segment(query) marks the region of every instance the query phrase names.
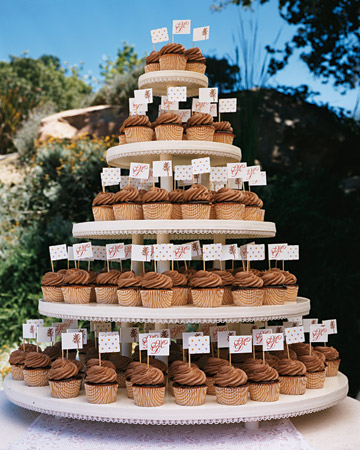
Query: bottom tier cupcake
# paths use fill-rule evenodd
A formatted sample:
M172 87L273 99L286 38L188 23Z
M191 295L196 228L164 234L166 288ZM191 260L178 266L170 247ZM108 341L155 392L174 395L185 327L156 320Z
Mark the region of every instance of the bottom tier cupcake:
M324 385L326 374L325 365L317 355L311 354L313 355L308 355L300 356L299 359L306 367L306 376L307 380L306 387L308 389L320 389L324 387Z
M245 372L241 369L230 366L222 366L215 376L215 391L217 402L224 405L242 405L246 403L248 398L249 386L247 382L248 378Z
M255 401L268 402L273 402L279 400L280 388L279 374L275 369L271 367L267 364L263 364L254 364L247 374L250 382L250 396L251 400Z
M339 368L341 360L339 357L339 352L333 347L318 346L314 348L316 352L319 352L325 356L326 360L326 376L329 377L337 376Z
M52 365L48 375L51 395L52 397L62 399L73 398L78 396L81 387L82 377L79 373L78 365L74 361L63 359L57 359Z
M204 371L206 375L206 384L208 388L207 393L209 395L215 395L215 377L221 368L225 366L229 366L229 362L226 360L220 358L210 357L208 357L203 367Z
M191 367L187 366L176 372L173 377L173 391L176 404L183 406L199 406L205 403L207 389L206 382L206 376L204 372L196 367Z
M164 402L165 392L165 378L163 372L155 367L150 366L143 370L143 368L135 369L135 371L131 378L132 388L135 406L152 407L162 406Z
M109 367L95 365L89 368L86 373L85 384L85 388L87 400L89 403L100 404L106 404L113 403L116 401L118 389L117 376L116 371Z
M45 354L38 352L30 352L26 354L25 361L25 365L23 371L23 373L25 384L31 387L36 387L45 386L49 384L48 378L48 374L51 367L51 361L49 357Z
M300 395L305 394L306 390L306 367L301 361L285 358L280 360L276 363L275 368L279 372L280 388L280 393L287 395Z
M9 361L11 372L12 379L19 381L23 381L24 379L23 371L25 362L25 359L26 353L21 350L15 350L10 354Z

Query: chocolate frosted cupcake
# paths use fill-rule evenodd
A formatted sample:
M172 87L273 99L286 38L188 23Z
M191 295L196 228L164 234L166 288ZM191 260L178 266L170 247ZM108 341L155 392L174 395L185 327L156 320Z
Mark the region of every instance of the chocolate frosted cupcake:
M141 291L140 291L142 303L144 307L153 308L161 308L170 307L172 301L173 295L172 286L173 288L173 283L170 277L166 276L166 275L154 272L147 272L142 279L141 283L142 287Z
M171 278L173 285L172 289L173 293L173 297L172 299L171 306L178 306L187 305L190 294L190 290L187 284L187 277L183 274L182 274L177 271L173 270L163 272L163 274Z
M10 366L11 370L12 379L19 381L23 381L24 379L23 371L25 363L25 359L26 353L21 350L15 350L10 354L9 361Z
M215 130L214 125L213 118L210 114L202 113L195 113L187 120L185 128L186 130L186 136L187 140L204 141L213 141L214 133Z
M114 195L113 193L105 192L100 192L94 199L92 203L92 210L95 221L100 221L115 220L113 209L113 205Z
M205 74L206 68L206 59L202 54L201 50L197 47L193 47L193 48L188 49L185 51L185 55L187 59L186 65L186 69L185 70L199 73L204 74Z
M263 281L260 277L255 275L252 271L240 271L235 274L233 282L232 294L235 305L240 306L250 307L255 306L261 306L263 303Z
M279 376L278 372L267 364L258 364L254 363L247 371L248 378L250 382L250 396L251 400L258 401L267 402L271 402L279 400L280 388Z
M234 280L234 279L233 275L229 272L224 270L214 270L212 272L219 276L221 276L220 277L222 281L222 288L224 289L224 293L222 303L223 305L228 304L233 304L232 288L232 284Z
M274 355L267 352L265 352L265 363L276 369L276 364L278 363L279 359L278 357ZM261 352L256 352L255 355L255 359L261 359L261 361L263 357L263 353Z
M117 296L118 279L120 275L119 270L112 269L108 272L104 272L97 275L96 280L97 287L95 287L96 297L96 302L103 304L117 304L118 301Z
M174 43L170 43L163 46L160 51L159 56L160 70L186 70L186 65L187 59L185 55L185 47L181 44Z
M87 400L89 403L98 404L107 404L116 402L118 387L116 371L112 368L106 367L102 365L100 366L96 365L89 368L86 373L85 384L85 388Z
M122 306L142 306L140 291L141 283L141 276L136 276L134 272L130 271L121 274L118 279L118 286L117 293L118 303Z
M113 206L114 216L116 220L139 220L143 219L143 213L140 198L139 190L133 186L128 185L114 195Z
M299 357L299 359L306 367L306 380L307 378L306 387L308 389L319 389L324 387L325 378L326 376L325 364L317 355L311 354L313 355L304 355Z
M261 278L264 284L264 294L263 305L282 305L285 303L286 291L286 287L284 286L285 280L285 276L279 271L268 270L261 273Z
M223 187L216 192L214 198L216 218L219 220L243 220L243 215L245 207L242 203L243 193L242 191L231 189L232 188Z
M132 359L126 356L123 356L118 353L112 353L109 362L111 362L115 365L117 376L117 380L119 387L120 388L124 388L126 387L125 380L125 375L127 368L128 370L129 365L132 361Z
M136 368L131 378L134 401L135 405L143 407L154 407L163 405L165 393L165 378L163 372L155 367L150 366L144 370L140 368L139 372Z
M25 360L25 364L23 369L23 373L25 384L31 387L37 387L44 386L48 385L48 373L51 366L51 360L46 354L37 352L30 352L26 353Z
M154 50L150 54L146 59L145 64L146 62L145 69L145 73L156 71L158 71L160 70L160 66L159 59L160 55L159 52Z
M179 405L184 406L199 406L205 404L206 394L207 390L205 373L201 370L195 367L190 367L187 365L181 367L181 370L178 369L173 375L173 390L175 398L175 402Z
M209 357L203 367L203 369L206 375L206 384L208 388L207 393L209 395L215 395L215 377L221 368L225 366L229 366L231 364L226 360L220 358L210 357Z
M214 123L215 131L213 140L216 142L232 145L235 136L233 133L233 129L231 126L230 122L226 121L221 121L223 122L216 122Z
M23 344L19 345L18 350L25 352L25 353L36 352L42 353L42 351L40 347L36 345L27 343L25 344Z
M136 372L138 374L141 370L145 371L147 369L147 365L143 363L141 363L137 361L132 361L129 365L125 373L125 382L127 393L128 398L133 399L133 394L131 378Z
M100 366L100 360L96 357L97 358L92 358L90 359L86 362L85 371L87 373L89 369L95 366ZM102 358L101 362L101 366L103 367L110 368L114 370L116 370L116 368L114 363L108 360L103 360ZM97 352L97 356L98 356L98 350Z
M182 119L178 114L174 114L169 112L165 112L158 116L153 125L155 129L156 140L161 141L166 140L182 140L183 134L183 130ZM168 175L171 176L171 174Z
M312 344L301 342L303 343L297 343L291 344L291 348L296 354L298 359L301 356L308 355L315 349L310 345ZM311 346L311 350L310 352L310 348Z
M261 199L254 192L248 191L242 191L243 195L242 203L245 205L245 209L243 219L245 220L260 221L264 221L265 211L261 208L263 208L263 203Z
M152 187L143 195L143 212L145 220L166 220L171 219L172 209L172 205L169 199L169 193L164 189L157 187Z
M305 394L306 390L306 367L301 361L285 358L280 360L276 363L275 368L279 372L280 388L280 393L288 395L300 395Z
M222 280L220 276L212 272L200 270L189 280L189 285L191 288L191 296L193 304L198 307L217 307L221 306L223 298L224 293L224 289L222 287Z
M184 190L182 189L177 189L170 192L169 193L169 200L172 204L172 210L171 219L176 220L180 220L184 217L182 217L181 204L183 203L184 199Z
M211 206L210 205L211 194L208 188L200 184L193 184L190 188L185 191L183 195L184 202L181 206L181 210L183 219L190 220L209 219Z
M61 286L63 283L63 275L56 272L48 272L43 275L41 288L42 290L44 301L49 302L63 302L64 298L61 290Z
M326 360L326 376L329 377L337 376L339 367L341 360L339 357L339 352L333 347L318 346L314 348L314 349L316 353L319 353L325 356Z
M247 382L248 378L245 372L242 370L229 365L221 367L214 378L215 384L214 383L217 402L220 404L229 405L241 405L246 404L248 397L249 385Z
M78 304L84 304L90 302L91 292L92 288L89 286L90 276L89 272L81 269L69 269L63 279L62 291L64 298L65 303Z
M127 143L132 143L148 141L153 141L153 132L149 118L145 115L134 115L128 117L123 124Z
M70 360L64 359L58 359L53 362L50 370L48 375L49 377L49 381L51 396L57 398L73 398L78 396L81 387L82 379L81 375L79 375L79 368L75 362Z
M298 294L299 287L297 283L297 279L296 276L287 271L282 271L282 273L285 277L285 281L284 283L286 287L286 291L285 298L286 301L296 301Z
M61 357L61 349L59 346L51 345L42 350L44 351L42 352L47 355L51 360L52 362Z

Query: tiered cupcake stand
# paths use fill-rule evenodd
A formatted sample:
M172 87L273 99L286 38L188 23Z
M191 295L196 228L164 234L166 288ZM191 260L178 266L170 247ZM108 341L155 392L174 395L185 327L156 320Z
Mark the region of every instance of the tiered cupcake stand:
M86 420L148 424L193 424L245 422L248 427L257 427L259 421L301 415L329 408L347 396L348 388L347 377L340 373L335 377L327 377L323 389L308 389L303 396L280 395L280 400L272 403L249 401L244 406L228 406L217 404L215 396L207 396L205 405L197 407L187 407L176 405L174 398L167 394L163 406L154 408L138 407L126 396L125 390L120 391L116 402L112 404L98 405L87 403L84 391L76 398L63 400L51 397L49 387L27 387L23 382L13 381L10 374L4 381L5 394L12 402L25 408L43 413ZM103 305L94 303L80 305L39 301L39 312L44 316L84 320L121 322L121 327L129 327L130 323L139 322L154 324L156 330L164 328L164 324L177 323L211 323L228 322L229 328L236 329L241 322L263 321L293 318L309 314L310 300L300 297L296 301L280 306L240 307L229 305L213 308L198 308L191 305L159 309L139 307L124 307L117 305ZM156 238L158 243L166 243L179 239L210 239L223 244L229 239L257 239L276 236L275 223L248 221L187 220L178 221L172 220L157 221L124 221L88 222L73 225L73 236L80 239L132 239L133 244L143 244L143 239ZM149 162L156 159L173 161L173 165L190 163L191 158L210 156L212 166L220 165L241 160L241 150L235 146L212 142L186 141L157 141L117 146L107 150L107 161L111 166L128 168L131 162ZM168 71L143 74L139 80L139 88L152 87L154 95L166 95L168 86L187 86L189 95L197 95L199 87L208 87L207 79L204 75L188 72ZM161 179L161 187L170 191L172 187L172 177ZM168 263L164 262L158 265L159 272L168 269ZM122 346L122 354L129 355L130 349L128 344ZM134 270L141 269L140 264L134 264Z

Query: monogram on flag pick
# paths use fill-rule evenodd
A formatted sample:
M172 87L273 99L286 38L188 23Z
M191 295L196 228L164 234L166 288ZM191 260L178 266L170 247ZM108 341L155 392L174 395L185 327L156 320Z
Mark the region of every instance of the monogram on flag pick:
M263 353L263 363L265 363L265 351L280 351L284 350L284 337L283 333L272 333L268 335L264 334L263 335L263 341L262 345Z
M153 161L153 172L154 176L165 177L171 177L173 172L172 169L172 162L173 161L170 160L166 161Z
M104 353L115 353L120 352L120 337L119 333L117 331L113 332L100 332L98 338L99 363L100 367L101 365L101 354Z
M192 110L193 112L210 114L210 102L202 102L197 98L193 98L192 103Z
M74 259L78 261L86 259L88 260L92 258L93 258L93 254L91 242L87 242L83 243L75 244L73 245Z
M255 346L262 346L263 344L263 339L264 335L271 334L272 334L272 329L254 329L252 330L253 342L253 355L255 359Z
M210 106L210 110L209 114L213 117L217 117L218 113L217 110L217 103L211 103Z
M286 258L287 250L287 243L284 243L280 244L268 244L268 252L269 270L271 270L271 261L273 260L277 261L280 260L284 261L284 258Z
M107 269L108 273L110 269L109 266L109 261L117 260L121 260L125 258L125 247L124 243L117 243L113 244L106 244L106 249Z
M168 100L171 102L183 102L187 101L187 87L185 86L180 86L178 87L168 87L167 96Z
M167 27L162 27L164 28L160 28L151 30L151 37L153 45L153 49L155 50L155 43L166 42L169 40Z
M49 246L50 259L51 263L52 272L54 272L54 268L53 261L62 260L66 260L68 259L68 255L67 248L66 244L63 244L59 245Z
M247 167L247 163L245 162L240 162L236 163L228 163L227 166L227 173L228 179L244 179L246 176Z
M190 34L191 32L191 20L187 19L189 20L173 20L172 35L172 42L174 42L174 35L177 34Z
M152 103L153 101L153 92L152 88L148 88L146 89L134 90L135 103L141 104Z
M187 121L191 116L191 109L182 109L178 111L178 115L181 117L182 123L188 122Z
M189 360L188 362L190 368L191 366L191 354L206 354L210 352L210 337L208 336L190 336L188 340L188 345Z
M139 336L139 361L142 362L141 351L147 351L148 349L148 345L149 339L154 338L160 338L160 332L156 331L151 331L153 332L145 333L140 333Z
M170 332L170 338L173 339L177 340L182 338L182 333L186 332L186 324L169 324Z
M86 345L87 343L87 329L85 328L70 328L66 330L67 333L72 332L78 332L82 333L82 341L83 345Z
M254 166L247 166L244 178L243 177L243 181L245 181L249 182L249 186L250 186L250 182L261 170L260 166L256 165Z
M320 342L327 343L328 341L328 330L326 326L327 325L320 324L316 324L314 325L310 325L309 337L310 343L315 343ZM310 354L311 356L311 344L309 347Z
M231 354L233 353L237 354L242 353L251 353L252 351L252 336L250 335L245 335L241 336L229 336L229 361L231 365Z
M160 338L156 337L154 338L150 338L148 339L147 350L147 365L149 368L149 356L168 356L170 351L170 338Z
M131 259L132 251L132 244L128 244L124 246L124 251L125 255L124 259L127 260L127 259Z
M131 162L130 165L130 171L129 176L130 178L147 179L149 176L150 165L145 163L135 163Z
M249 186L255 186L255 185L259 186L263 186L267 185L267 180L266 173L265 171L261 171L256 173L247 181L249 182Z
M205 102L214 103L218 102L218 88L199 88L199 102Z
M55 333L55 328L53 327L43 327L41 326L37 328L37 335L36 339L37 343L39 343L50 342L52 345L55 341L56 336Z
M207 26L203 27L193 28L193 47L195 46L194 43L197 41L205 40L209 39L209 36L210 26Z
M121 331L121 342L124 343L134 343L139 341L139 328L137 327L131 327L129 328L122 328Z

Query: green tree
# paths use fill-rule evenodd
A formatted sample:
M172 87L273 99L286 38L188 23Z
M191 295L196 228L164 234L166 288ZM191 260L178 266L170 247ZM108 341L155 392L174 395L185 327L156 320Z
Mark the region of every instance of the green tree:
M236 87L238 80L239 70L239 66L230 64L226 58L219 59L214 56L206 56L206 74L209 80L209 86L218 87L220 92L229 92L233 91Z

